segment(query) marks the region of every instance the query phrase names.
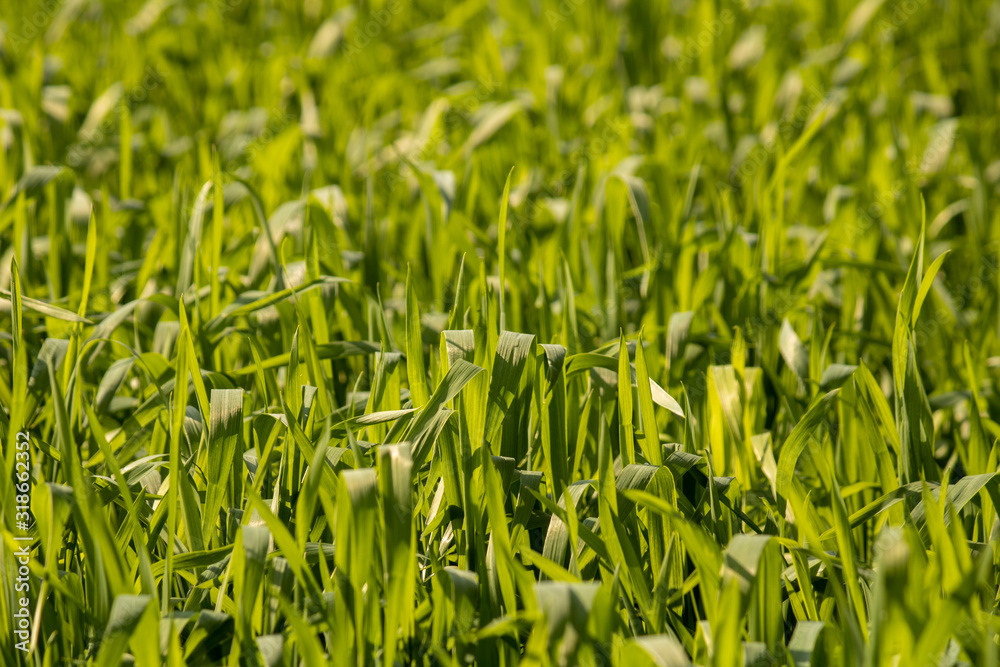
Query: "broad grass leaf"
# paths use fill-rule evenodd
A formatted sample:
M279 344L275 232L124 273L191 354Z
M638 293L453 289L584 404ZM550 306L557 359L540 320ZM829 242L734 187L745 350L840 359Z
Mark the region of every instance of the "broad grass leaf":
M226 497L237 498L241 495L241 489L233 481L233 470L240 480L242 476L242 451L240 445L243 428L243 405L244 395L242 389L220 390L213 389L210 401L210 414L208 448L207 487L202 529L204 542L209 544L213 535L217 534L215 530L218 514Z
M130 642L144 615L151 610L152 597L147 595L123 595L116 596L111 609L111 613L102 640L96 663L101 667L109 667L120 664L126 649ZM146 637L141 640L145 642L150 641L150 637Z

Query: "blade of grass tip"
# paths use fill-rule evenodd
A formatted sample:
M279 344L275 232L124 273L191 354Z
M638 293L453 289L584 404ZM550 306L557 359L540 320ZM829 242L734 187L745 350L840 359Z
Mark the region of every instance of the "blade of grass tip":
M371 306L370 314L378 328L380 340L385 346L386 350L397 350L398 348L395 343L392 330L388 325L385 318L385 309L383 305L381 296L379 295L376 300L368 299ZM370 339L374 341L374 336L370 334Z
M460 330L464 328L464 319L467 288L465 274L465 260L466 256L463 252L460 264L458 276L455 286L455 293L453 306L448 321L447 330Z
M22 338L23 327L22 312L22 293L19 269L16 258L12 256L10 268L11 284L11 302L12 346L15 358L16 357L23 343Z
M579 333L576 314L575 294L570 264L565 255L561 255L562 260L563 324L563 334L565 341L565 346L570 354L581 352L578 338Z
M300 330L297 325L292 334L289 353L289 357L282 397L291 421L297 420L301 407L302 387L305 383L304 379L305 371L299 360L299 340Z
M208 395L198 358L190 326L186 324L179 333L177 341L177 346L184 345L187 349L188 372L190 372L192 385L195 391L196 401L201 414L202 424L210 424L210 408Z
M110 245L105 237L111 226L112 215L110 186L109 182L103 182L100 189L101 201L97 241L97 250L98 254L95 264L95 284L91 286L96 287L100 290L105 289L109 286L111 264Z
M916 324L925 299L931 289L934 280L938 272L944 261L953 250L947 249L932 262L924 275L917 293L913 307L912 322Z
M971 393L969 401L970 428L968 442L966 448L966 472L973 475L986 472L996 467L989 464L990 456L990 449L980 414L981 404L978 387L978 380L968 341L963 344L963 355ZM983 526L985 531L987 526L992 527L993 523L991 519L993 511L988 501L984 497L983 506Z
M20 273L15 258L12 258L11 271L12 311L13 367L11 373L11 398L9 406L9 416L5 414L2 406L0 406L0 442L4 442L5 446L4 466L7 479L12 479L15 471L15 460L12 454L17 449L15 441L24 421L25 407L29 374L27 353L23 339ZM0 494L7 507L14 506L14 489L12 484L4 484Z
M398 406L388 406L387 401L394 392L397 396L401 391L398 380L398 374L393 370L397 364L398 354L388 352L383 341L380 352L377 357L375 372L369 383L369 393L363 415L370 415L380 411L397 409ZM366 437L373 442L384 442L385 428L381 423L370 424Z
M247 337L247 343L250 348L252 357L254 362L254 372L258 387L265 406L269 405L267 382L264 373L263 363L258 349L259 343L254 339Z
M894 379L896 415L897 426L900 434L902 482L912 482L922 477L922 473L926 474L928 479L935 479L930 470L924 470L924 452L921 443L919 419L920 412L917 403L914 366L912 336L913 312L922 272L925 243L925 227L922 222L920 235L914 251L898 302L892 342L892 366Z
M26 260L25 254L25 242L27 239L27 231L29 225L27 207L27 198L23 192L14 196L15 205L14 210L14 226L12 232L13 241L12 246L13 255L22 263Z
M220 158L217 151L213 151L214 168L213 189L214 198L213 202L211 260L210 269L210 282L211 290L210 313L209 317L214 318L219 314L221 305L221 288L219 274L221 263L221 249L223 241L224 207L224 200L221 173ZM220 359L216 358L217 367Z
M498 227L499 282L500 324L500 331L506 331L506 313L504 300L505 284L506 227L507 227L507 213L511 178L515 167L512 167L506 179L502 197Z
M417 408L427 403L430 396L426 378L426 370L421 330L421 323L419 305L416 295L411 268L408 264L407 270L406 289L406 367L412 405Z
M327 309L322 292L313 291L303 297L308 309L310 320L310 327L313 332L317 348L330 342L329 326L326 313ZM320 216L310 216L311 206L305 208L308 226L307 275L310 281L319 279L321 274L320 255L320 238L319 223L315 222ZM333 373L333 363L329 360L323 360L318 369L319 374L323 376L323 383L320 394L321 405L327 414L339 405L334 392Z
M79 316L75 313L54 305L25 296L21 293L20 300L22 310L29 310L48 317L66 322L84 324L94 324L91 320ZM0 299L9 299L12 294L8 291L0 288Z
M97 250L98 224L96 214L92 207L89 221L87 238L84 277L80 302L77 313L79 318L85 318L94 269ZM67 353L67 359L76 359L77 351L82 333L82 324L77 324L71 337L70 347ZM73 366L72 362L64 365L63 388L67 388Z
M380 298L381 270L382 263L380 249L381 245L377 231L374 210L374 182L373 171L369 169L366 181L364 204L363 242L364 258L363 262L365 285L371 293Z
M865 365L861 363L853 374L854 380L857 411L861 418L863 438L868 442L875 460L882 491L887 494L898 488L899 482L886 441L888 436L899 436L892 420L891 414L879 387ZM897 505L889 512L892 525L901 525L903 517L901 505ZM885 413L884 419L888 420L888 426L880 426L876 421L876 413ZM878 394L877 398L881 403L881 407L876 406L870 395L873 388ZM898 443L894 449L898 453Z
M202 227L205 213L207 209L207 200L213 186L212 181L208 181L203 186L196 198L191 216L188 223L187 231L181 251L180 264L178 270L175 296L182 300L191 285L194 272L194 266L199 258L198 248L200 244Z
M618 397L619 419L619 446L623 465L633 464L636 460L633 432L633 404L632 397L631 368L627 346L624 333L620 332L618 368Z
M644 455L649 463L658 466L663 464L663 448L660 443L659 435L651 389L649 374L643 347L643 339L641 331L636 345L635 363L637 391L642 429L642 439L641 444Z

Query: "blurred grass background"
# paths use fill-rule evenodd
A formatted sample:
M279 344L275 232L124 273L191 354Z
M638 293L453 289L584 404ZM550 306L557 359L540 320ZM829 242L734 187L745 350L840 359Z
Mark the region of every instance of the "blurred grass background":
M62 532L35 535L47 594L32 664L119 659L124 647L107 640L114 599L146 594L178 630L160 632L161 649L132 659L195 664L350 655L360 664L395 660L493 664L691 659L702 664L810 664L794 638L829 636L826 664L997 663L996 482L1000 412L1000 211L1000 2L624 1L423 2L42 0L6 3L0 11L0 308L0 401L6 445L26 426L40 442L34 493L47 526L65 526L55 506L74 504L69 543L56 550ZM528 582L561 576L590 619L567 621ZM773 561L727 594L729 556L756 568L760 552L736 536L773 535ZM398 500L385 467L410 460L414 505L403 518L373 513ZM432 400L460 357L487 370L455 402ZM553 568L532 557L550 521L575 542L579 524L596 537L572 554L545 543ZM291 532L281 539L246 530L259 495ZM362 554L331 556L339 537L382 549L373 575L357 573ZM409 407L428 418L366 424L346 420ZM876 537L887 524L899 559L877 571ZM118 576L96 557L105 538L122 554ZM318 444L338 453L328 478L310 458ZM546 653L546 638L563 637L568 623L579 636ZM630 464L670 469L669 483L652 471L623 473ZM946 490L932 529L924 504ZM660 519L654 500L672 499L675 519ZM0 641L5 665L25 658ZM377 489L353 470L377 468ZM365 518L341 519L347 498ZM468 458L452 460L444 451L459 442ZM348 617L353 636L333 639ZM412 587L393 590L389 572ZM413 451L376 448L406 441ZM427 582L448 571L445 589ZM564 492L581 506L568 515Z

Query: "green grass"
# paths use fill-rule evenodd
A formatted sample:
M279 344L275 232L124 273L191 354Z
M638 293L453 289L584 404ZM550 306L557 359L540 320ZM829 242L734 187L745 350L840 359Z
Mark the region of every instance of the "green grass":
M687 665L1000 665L1000 122L1000 5L994 0L581 2L389 2L333 7L330 0L7 1L0 10L0 427L4 455L0 502L0 662L4 665ZM18 547L29 545L30 651L16 648ZM19 432L30 434L30 528L18 530L15 513Z

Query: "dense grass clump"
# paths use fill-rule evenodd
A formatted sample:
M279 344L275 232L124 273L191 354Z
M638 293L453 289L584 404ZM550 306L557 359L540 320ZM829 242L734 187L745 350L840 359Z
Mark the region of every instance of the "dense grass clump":
M22 665L715 665L987 666L1000 664L1000 208L1000 4L995 0L822 0L388 1L347 5L331 0L10 0L0 7L0 439L4 446L0 499L0 665Z

